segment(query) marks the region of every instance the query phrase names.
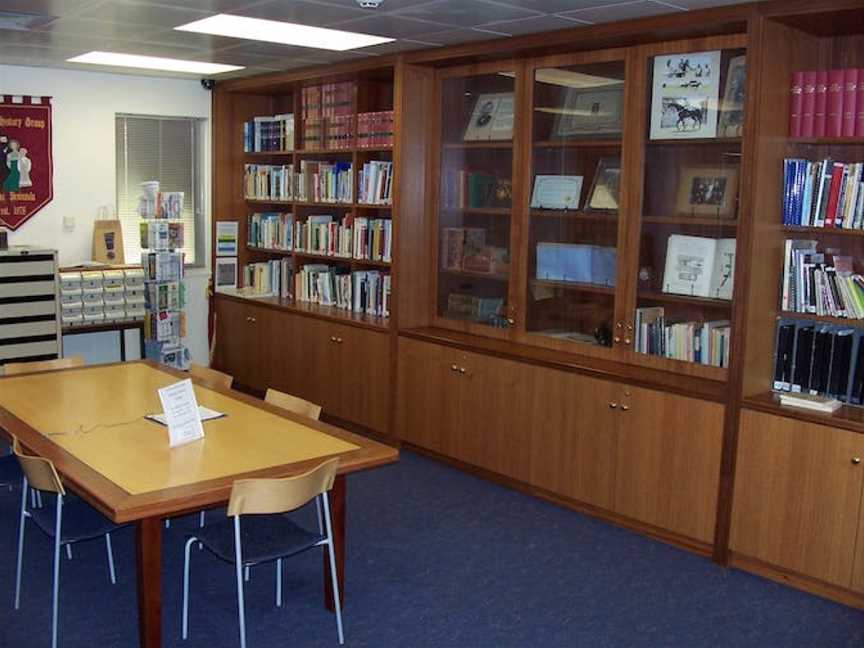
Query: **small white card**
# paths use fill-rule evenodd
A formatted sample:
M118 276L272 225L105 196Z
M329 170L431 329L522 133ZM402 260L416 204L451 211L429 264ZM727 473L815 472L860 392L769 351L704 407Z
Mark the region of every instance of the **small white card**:
M536 175L530 207L536 209L550 209L571 210L578 209L582 188L583 176L556 175Z
M207 421L225 417L225 414L202 406L198 406L198 410L201 422L207 422ZM147 419L167 427L167 420L165 414L150 414L145 416L145 419Z
M204 433L192 381L187 379L158 390L159 395L168 429L169 437L169 446L174 447L204 438Z

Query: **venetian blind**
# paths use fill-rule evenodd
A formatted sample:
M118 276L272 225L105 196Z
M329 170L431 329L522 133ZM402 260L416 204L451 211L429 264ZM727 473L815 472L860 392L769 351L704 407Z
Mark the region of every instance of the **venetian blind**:
M201 212L200 119L121 115L116 116L116 178L117 212L122 224L126 263L138 263L141 252L137 204L141 189L140 184L145 181L158 180L162 191L184 191L184 208L182 214L184 226L185 259L187 264L196 264L196 222Z

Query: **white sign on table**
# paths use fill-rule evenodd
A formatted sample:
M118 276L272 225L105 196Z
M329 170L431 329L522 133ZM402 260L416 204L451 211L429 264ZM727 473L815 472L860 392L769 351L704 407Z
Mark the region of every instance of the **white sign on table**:
M174 447L195 441L204 438L204 433L200 415L191 379L187 379L158 390L159 395L168 429L169 437L169 446Z

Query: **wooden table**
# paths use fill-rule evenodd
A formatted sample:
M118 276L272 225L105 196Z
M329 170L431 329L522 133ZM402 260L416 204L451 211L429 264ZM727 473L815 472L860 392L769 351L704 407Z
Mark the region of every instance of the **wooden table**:
M143 418L145 414L162 411L156 389L190 376L141 361L0 378L0 428L8 435L16 435L29 450L54 462L66 485L116 523L136 522L140 646L150 648L161 646L161 531L163 518L227 503L234 479L253 477L284 477L297 474L319 463L325 457L340 456L339 473L331 495L334 541L340 590L344 593L345 474L398 461L398 450L323 423L296 416L248 396L228 390L214 390L196 382L195 391L199 404L227 414L225 418L206 422L204 440L169 450L166 429ZM325 602L332 610L332 593L325 556Z

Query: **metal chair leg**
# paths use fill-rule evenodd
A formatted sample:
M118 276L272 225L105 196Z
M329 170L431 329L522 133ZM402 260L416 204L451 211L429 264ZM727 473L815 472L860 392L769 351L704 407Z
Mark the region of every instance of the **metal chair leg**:
M344 643L343 626L342 626L340 594L339 589L332 535L331 518L327 493L322 493L321 498L323 505L327 540L326 544L328 550L335 611L336 614L338 638L340 645Z
M201 510L199 513L199 528L201 528L205 526L205 519L206 521L205 514L206 514L205 510Z
M276 579L276 606L281 608L282 604L282 560L281 558L276 561L275 577Z
M316 496L315 501L316 509L318 525L319 533L324 535L324 528L322 516L322 512L320 499Z
M170 527L170 519L165 519L164 523L164 527L167 529L171 528Z
M110 533L106 533L105 536L106 547L109 569L109 574L110 580L112 584L116 584L116 576L113 552Z
M246 648L245 611L244 603L243 580L242 549L241 545L240 524L239 516L234 516L235 554L235 566L237 586L238 606L238 613L241 648Z
M28 482L25 475L22 484L22 492L19 524L18 545L16 572L16 581L14 605L14 609L19 609L20 605L20 597L23 555L25 526L27 514L26 506L27 500Z
M55 526L54 549L53 584L52 607L52 648L57 648L58 642L59 589L60 561L60 554L62 523L62 518L63 496L58 493L57 497Z
M184 552L183 592L182 609L182 639L185 640L188 636L188 612L189 590L190 562L190 548L198 539L193 537L186 541Z
M246 582L249 582L251 578L251 566L246 566L244 572L244 578Z
M73 556L72 548L71 544L67 544L65 545L66 555L68 560L72 560Z

